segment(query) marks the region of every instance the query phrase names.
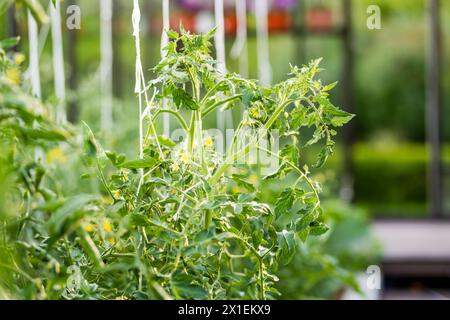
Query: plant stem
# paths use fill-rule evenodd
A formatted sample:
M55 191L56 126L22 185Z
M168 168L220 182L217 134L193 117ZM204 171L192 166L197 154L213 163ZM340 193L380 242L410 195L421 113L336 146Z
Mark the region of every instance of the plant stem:
M202 112L202 117L204 117L208 115L209 113L213 111L220 106L234 100L239 98L243 96L242 94L237 94L239 95L236 95L220 101L207 108L206 110Z
M167 109L160 109L154 114L153 119L154 122L160 114L164 113L168 113L176 117L178 121L184 130L189 131L189 128L187 124L181 115L177 112L173 110Z
M263 128L263 132L260 134L255 142L247 144L243 149L227 157L221 167L219 167L212 177L208 180L210 184L215 184L231 165L234 161L248 154L253 147L257 146L262 138L268 131L281 113L290 103L294 102L294 100L283 100L266 123L264 124ZM231 151L235 148L230 148Z

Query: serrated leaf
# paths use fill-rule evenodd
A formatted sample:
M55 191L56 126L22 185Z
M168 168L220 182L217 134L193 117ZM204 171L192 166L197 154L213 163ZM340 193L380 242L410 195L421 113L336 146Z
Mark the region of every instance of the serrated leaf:
M293 258L295 254L296 250L295 232L291 231L284 230L280 232L275 233L277 234L277 238L278 246L280 247L281 251L282 259L284 262L284 264L288 264Z
M294 192L292 188L288 188L283 191L278 198L275 205L275 215L278 217L282 215L283 214L287 213L292 206L294 202L295 198L294 197Z
M176 88L172 90L172 95L173 101L178 108L183 107L190 110L197 110L198 106L190 94L182 89L178 88Z
M333 154L333 148L329 146L326 146L322 148L317 157L316 163L312 166L315 168L320 168L325 164L329 157L330 156Z
M309 229L310 230L310 234L313 235L317 236L321 235L325 233L330 229L329 226L321 222L317 222L317 223L312 224Z
M295 225L295 230L298 232L304 230L308 228L310 224L318 218L319 214L317 210L312 210L301 216L296 220Z

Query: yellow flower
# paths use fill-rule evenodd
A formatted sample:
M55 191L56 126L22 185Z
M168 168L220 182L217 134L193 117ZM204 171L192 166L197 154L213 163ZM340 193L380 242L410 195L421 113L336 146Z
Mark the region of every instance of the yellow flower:
M204 142L205 146L206 146L208 147L213 145L213 140L209 135L205 140Z
M56 162L60 163L64 163L68 160L67 159L60 147L56 147L51 149L47 152L47 161L50 163L56 163Z
M89 224L84 225L84 229L86 232L90 232L89 233L94 231L94 227L91 223L87 223Z
M114 193L113 194L114 198L119 199L117 198L121 198L121 195L120 190L116 190L112 192Z
M6 78L12 83L16 85L18 85L20 84L21 76L20 70L17 68L11 68L6 71Z
M111 204L112 202L112 200L110 196L102 196L101 199L103 203L107 204Z
M128 173L129 172L123 171L122 172L122 180L125 181L123 182L128 181L129 178Z
M112 226L110 222L109 221L105 221L103 224L103 230L106 232L111 232L112 230Z
M176 162L175 162L170 166L172 167L170 167L173 172L178 172L180 168L179 164Z
M116 241L114 237L110 237L106 240L112 245L115 244Z
M239 186L235 186L232 188L232 192L234 193L238 193L243 192L240 190L242 190Z
M251 174L249 177L249 182L252 184L256 184L258 181L258 176L255 174Z
M21 65L25 60L25 55L24 55L21 53L16 53L14 57L15 63L17 65Z
M184 152L180 154L180 160L185 164L187 164L190 160L190 155L191 154L187 153Z

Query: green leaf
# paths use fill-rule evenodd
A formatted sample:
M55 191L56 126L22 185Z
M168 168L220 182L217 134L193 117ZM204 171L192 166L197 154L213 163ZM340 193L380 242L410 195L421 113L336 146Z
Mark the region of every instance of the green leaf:
M176 143L172 140L171 139L161 135L159 135L157 136L159 144L161 145L169 147L173 147L176 146Z
M127 161L118 165L118 168L135 169L153 168L156 163L156 160L152 158L148 158L146 159L139 159L137 160Z
M276 232L277 236L278 245L281 250L282 259L286 265L287 264L293 259L296 251L296 249L295 232L291 231L284 230L280 232Z
M168 30L167 33L167 37L168 35L169 39L175 40L179 38L179 36L178 32L177 32L173 30Z
M179 275L175 279L171 281L171 287L176 299L196 299L198 300L207 298L207 292L199 285L192 282L192 277L188 275Z
M281 193L276 202L275 207L275 215L278 217L283 214L287 213L292 206L294 202L294 193L292 188L287 188Z
M210 210L205 210L204 221L204 228L207 229L208 229L212 221L213 216L213 212Z
M20 37L13 37L11 38L10 38L0 41L0 49L8 49L15 46L19 43L20 39Z
M325 91L329 91L333 89L338 83L338 81L335 82L328 85L324 86L322 90Z
M319 215L319 212L316 210L312 210L303 215L295 221L295 230L298 232L303 230L309 227L310 223L311 223L317 219Z
M325 233L330 229L329 226L321 222L315 222L311 224L310 229L310 234L313 235L317 236L321 235Z
M333 153L333 148L330 146L326 146L324 147L323 147L318 155L316 162L313 166L315 168L321 168L326 162L330 155L331 156Z
M244 106L248 109L249 108L254 97L254 93L252 90L248 89L244 89L244 92L241 98L241 101Z
M307 229L302 230L297 233L302 242L305 242L306 241L309 234L310 229L309 228L305 228Z
M328 99L324 97L319 97L321 98L317 98L317 100L323 108L324 110L324 117L328 123L335 127L340 127L349 122L354 116L354 115L340 109L333 105Z
M58 239L70 229L76 221L86 214L86 211L83 210L84 206L97 198L95 196L86 194L81 194L83 195L76 196L66 201L64 205L54 212L50 218L47 222L48 228L51 235L51 239L50 243L54 243Z
M190 94L182 89L178 88L174 88L172 92L173 101L178 108L183 107L190 110L197 110L198 106Z
M29 139L35 140L58 141L65 141L68 137L68 133L63 131L59 129L35 128L22 127L18 125L13 125L12 127L25 136Z
M276 202L275 207L275 215L278 217L283 214L284 214L288 213L296 201L297 201L303 196L304 192L302 189L294 188L287 188L281 193Z

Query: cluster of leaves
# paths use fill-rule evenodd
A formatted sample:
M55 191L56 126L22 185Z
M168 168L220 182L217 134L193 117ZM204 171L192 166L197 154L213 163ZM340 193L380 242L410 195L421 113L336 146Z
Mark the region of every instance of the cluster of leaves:
M59 259L62 247L55 247L52 252L48 241L52 234L48 227L51 214L65 203L61 193L61 186L48 175L51 170L50 164L44 165L42 161L48 151L58 147L62 143L69 145L68 141L73 137L72 129L66 129L56 125L49 115L45 106L25 92L21 87L22 76L20 72L20 65L25 57L18 53L7 54L5 50L16 45L19 39L12 38L0 42L0 147L1 151L0 156L0 296L6 298L11 294L17 298L46 298L45 293L52 284L49 280L59 273L59 266L67 261ZM67 278L66 274L60 274L61 280Z
M320 167L332 152L334 129L350 120L353 116L332 105L328 98L328 92L334 85L324 86L314 76L320 71L317 60L301 68L293 67L289 79L272 87L261 88L256 81L245 79L236 74L221 74L209 52L212 31L204 35L194 35L182 30L180 34L170 30L166 55L155 68L156 76L146 89L155 93L145 113L149 129L144 142L144 157L130 162L122 156L109 151L104 152L91 134L90 145L98 160L96 167L102 170L107 157L117 171L104 181L104 185L113 199L113 204L104 209L117 217L114 227L124 240L115 245L107 262L104 256L101 262L119 270L125 265L134 269L138 281L128 281L138 284L137 290L147 298L157 297L168 298L275 298L278 293L274 287L277 278L275 273L280 263L286 264L293 258L299 241L305 241L308 235L321 235L329 229L322 221L319 195L320 186L310 179L307 167L299 168L298 146L300 127L314 127L313 137L305 144L310 145L324 139L325 145L315 166ZM260 148L260 139L276 129L282 136L293 140L281 152L272 154L282 162L275 173L269 176L259 176L260 179L276 179L291 174L298 175L297 183L280 194L275 206L271 206L261 201L253 167L239 161L254 148ZM210 138L203 133L203 121L212 111L239 107L245 110L232 143L238 144L236 137L247 128L259 129L260 134L243 146L231 146L224 155L219 155ZM185 132L186 140L178 142L152 134L158 116L165 112L173 115Z
M142 141L142 157L132 160L112 151L104 151L88 127L83 160L90 169L82 179L98 178L101 184L99 193L64 198L56 192L43 194L42 175L31 175L32 179L25 183L16 179L21 199L16 199L19 214L5 220L2 250L8 258L7 270L13 270L6 286L16 293L27 287L28 297L48 298L203 299L238 298L267 299L276 298L279 294L274 285L278 266L292 260L300 241L305 241L308 235L320 235L329 229L323 222L319 196L321 186L310 178L308 166L299 167L301 127L313 128L313 137L304 145L310 145L323 140L325 145L315 166L321 166L332 152L334 129L349 121L352 116L332 105L328 99L328 92L333 86L324 86L314 76L320 71L317 60L301 68L293 67L289 79L275 86L261 88L255 80L247 80L236 74L221 74L209 52L213 31L204 35L194 35L182 30L181 35L171 30L165 56L155 69L156 77L145 90L155 92L142 115L147 122L148 130ZM2 122L2 132L15 128L8 141L27 146L23 152L33 164L40 165L30 154L29 142L42 141L40 148L46 150L48 143L67 139L67 135L57 130L46 129L49 125L43 117L29 112L30 121L15 127ZM212 111L241 107L244 111L229 149L222 155L216 150L212 138L203 133L203 121ZM280 152L269 152L281 163L269 177L257 173L254 167L242 161L253 149L262 149L261 140L276 129L287 142ZM280 194L274 206L263 202L258 186L261 179L279 179L288 175L296 175L296 182ZM157 135L154 129L158 116L167 112L178 121L187 139L178 142ZM20 108L8 108L4 101L12 86L4 86L1 90L2 113L14 110L13 121L25 121L18 111L34 105L23 101ZM242 146L238 137L248 129L258 129L258 134L253 136ZM27 166L15 153L13 173L18 176ZM68 274L78 269L77 277L69 277L71 285L67 284ZM21 131L36 134L28 140ZM24 194L30 183L34 187ZM20 246L20 254L12 254Z
M338 299L347 287L351 288L356 292L362 294L354 275L364 273L368 265L376 264L380 255L380 246L371 233L369 220L366 212L359 208L354 207L339 200L328 200L323 202L324 220L330 227L330 231L323 236L310 239L306 246L299 246L297 254L290 265L284 266L278 271L279 281L276 286L282 294L282 299L303 299L307 298Z

